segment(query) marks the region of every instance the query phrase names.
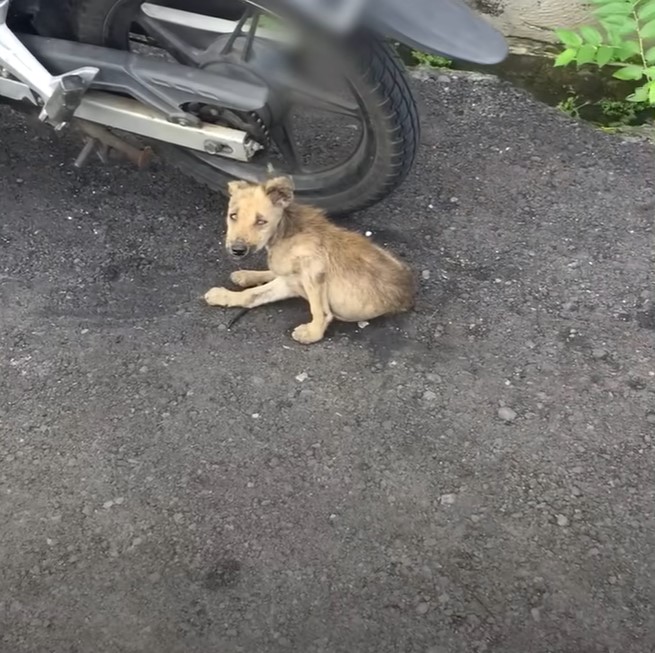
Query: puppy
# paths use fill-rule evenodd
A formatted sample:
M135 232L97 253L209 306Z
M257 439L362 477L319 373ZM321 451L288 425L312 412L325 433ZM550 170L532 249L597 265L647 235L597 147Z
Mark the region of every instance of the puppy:
M234 291L223 288L212 288L204 295L207 305L250 308L294 297L302 297L308 301L312 320L296 327L292 334L293 339L304 344L314 343L321 340L333 319L349 322L367 321L385 314L404 312L413 307L415 291L414 277L407 265L363 236L331 224L321 210L294 202L294 191L292 181L285 177L277 177L262 184L234 181L227 184L230 198L227 219L226 249L235 260L242 260L251 253L266 249L268 256L268 270L239 270L231 274L231 281L245 290Z

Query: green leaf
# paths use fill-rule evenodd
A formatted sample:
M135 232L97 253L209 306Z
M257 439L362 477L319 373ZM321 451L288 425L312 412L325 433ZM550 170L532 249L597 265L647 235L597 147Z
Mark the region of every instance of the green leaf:
M636 89L633 93L626 97L626 99L631 102L646 102L648 99L649 90L649 86L650 85L646 84Z
M596 47L588 44L584 44L579 48L576 59L578 66L579 66L594 62L596 57Z
M605 4L601 6L593 12L596 16L602 17L615 15L626 16L630 15L632 12L632 3L620 2L610 2L612 3Z
M556 36L569 48L576 48L581 46L583 42L581 37L577 34L570 30L560 29L556 29L555 32Z
M651 82L649 86L648 95L648 100L649 104L655 106L655 83Z
M645 52L645 58L648 64L649 63L655 63L655 46L650 48Z
M642 39L655 38L655 18L640 28L640 34Z
M580 34L585 41L590 44L594 46L599 46L602 42L602 35L595 28L588 26L582 26L580 29Z
M638 18L642 21L647 21L655 17L655 0L650 0L650 1L642 3L637 11Z
M617 15L601 18L602 25L607 29L611 27L614 31L622 25L626 23L626 21L631 20L629 16L615 16Z
M614 48L609 46L601 45L598 49L596 53L596 61L597 65L601 68L606 65L613 60L614 56Z
M655 66L651 66L647 68L644 71L647 77L652 80L655 78Z
M577 54L577 50L573 48L568 48L560 53L555 60L554 65L556 67L566 66L570 63L575 59Z
M637 30L637 23L634 19L630 18L626 18L623 23L617 25L616 30L619 35L624 35L636 32Z
M639 42L632 40L622 42L616 51L616 55L619 61L625 61L633 57L634 57L640 53L640 47Z
M613 73L613 77L622 80L627 81L632 80L637 81L643 78L644 71L641 66L633 65L627 65Z

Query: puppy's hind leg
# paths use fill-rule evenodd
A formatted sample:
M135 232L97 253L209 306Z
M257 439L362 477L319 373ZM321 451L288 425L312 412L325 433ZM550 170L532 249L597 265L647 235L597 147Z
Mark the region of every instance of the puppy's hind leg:
M297 291L292 288L284 277L277 277L266 284L239 291L232 291L225 288L212 288L204 296L206 303L213 306L253 308L260 305L279 301L298 296Z
M297 341L304 344L309 344L317 342L323 338L326 330L333 319L333 315L329 305L325 271L313 274L303 275L302 283L305 295L309 303L312 316L311 322L297 326L292 333L292 337Z
M269 270L262 271L254 270L237 270L230 275L230 279L234 284L243 288L249 288L267 283L275 279L275 274Z

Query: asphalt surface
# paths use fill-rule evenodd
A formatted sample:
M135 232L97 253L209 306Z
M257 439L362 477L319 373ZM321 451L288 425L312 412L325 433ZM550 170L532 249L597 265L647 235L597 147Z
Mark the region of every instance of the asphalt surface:
M204 306L200 297L209 287L226 282L233 265L221 253L223 201L161 165L141 174L124 165L70 168L79 144L70 136L59 137L5 108L2 112L0 259L0 653L388 653L642 653L655 650L655 385L653 284L654 146L598 132L495 80L444 77L415 83L423 106L424 142L413 175L394 197L351 221L408 258L422 280L416 312L365 326L335 326L323 343L304 348L290 340L290 330L305 319L306 308L295 302L258 309L227 330L230 312Z

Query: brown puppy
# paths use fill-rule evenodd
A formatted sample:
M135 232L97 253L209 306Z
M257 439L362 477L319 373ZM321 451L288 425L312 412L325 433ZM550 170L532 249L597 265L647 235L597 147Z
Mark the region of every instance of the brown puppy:
M312 320L293 329L292 338L306 344L320 341L333 318L343 321L354 322L369 320L388 313L408 311L413 305L415 288L412 272L405 264L361 235L336 226L330 222L322 212L312 207L295 203L291 179L279 177L262 184L235 181L228 184L230 198L227 220L226 248L234 258L239 259L265 248L268 254L268 271L240 270L231 274L231 281L247 290L233 291L223 288L212 288L204 295L208 305L249 308L294 297L304 297L309 303Z

